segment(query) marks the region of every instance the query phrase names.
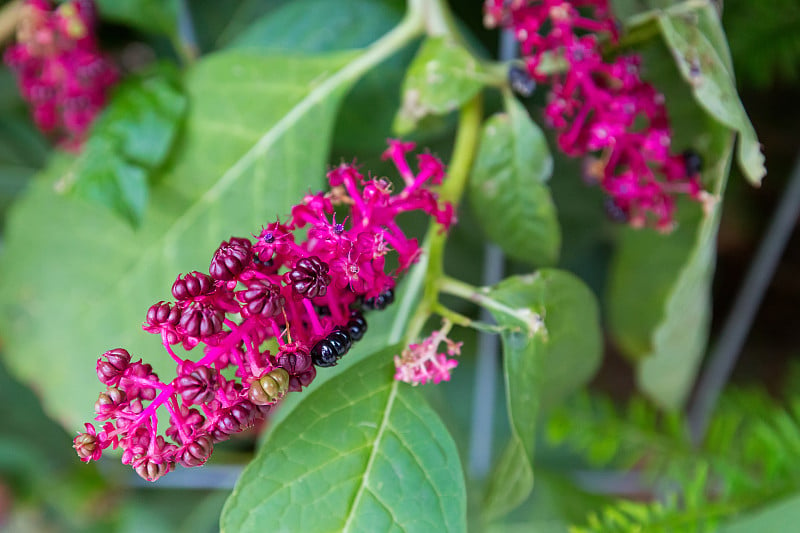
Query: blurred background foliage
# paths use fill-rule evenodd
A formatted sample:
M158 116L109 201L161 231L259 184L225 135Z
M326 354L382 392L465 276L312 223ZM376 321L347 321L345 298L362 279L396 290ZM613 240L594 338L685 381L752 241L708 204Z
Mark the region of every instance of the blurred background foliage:
M12 531L216 531L219 512L228 492L132 486L128 469L100 469L79 463L70 446L71 435L44 415L35 392L14 380L0 364L0 528ZM717 271L714 280L712 340L729 308L800 153L796 134L800 119L800 3L796 0L725 0L723 16L742 99L764 147L769 174L762 187L754 191L739 175L730 178L719 236ZM776 393L798 382L791 362L800 358L798 302L800 295L800 234L794 235L771 284L736 369L735 381L744 385L761 384ZM292 12L289 0L193 0L188 2L201 54L228 47L253 46L281 50L297 48L296 33L280 34L281 27L301 31L302 12ZM364 78L355 88L339 114L330 161L354 157L378 170L383 141L374 131L387 131L399 101L398 87L414 50L407 50ZM142 72L157 58L181 61L171 43L176 39L168 10L154 0L106 0L100 8L112 18L101 21L100 38L128 73ZM7 68L0 68L0 229L9 206L47 162L53 148L35 129ZM582 460L563 446L538 446L540 456L537 486L530 502L510 517L528 525L533 518L542 530L563 531L564 521L579 523L603 497L586 493L592 480L581 480L581 489L550 472L558 472ZM339 20L332 18L327 29L305 28L311 37L299 45L306 51L363 46L393 26L402 16L403 2L396 0L359 1ZM564 250L564 266L580 274L602 299L615 227L604 221L584 231ZM425 391L460 444L468 441L469 402L453 403L448 396L470 397L472 354L468 350L452 382ZM584 220L604 220L598 192L584 188L575 180L552 181L565 233ZM482 239L466 204L465 212L448 245L448 268L454 277L480 283L480 261L468 255ZM602 367L593 383L594 391L625 403L633 391L633 372L609 342ZM454 11L489 56L497 56L497 32L484 30L480 0L451 2ZM447 157L454 121L443 120L424 125L421 136L436 152ZM222 445L213 463L233 462L254 448L252 435ZM358 10L371 22L340 43L341 27L348 27ZM373 129L360 129L364 110L375 111ZM507 432L501 407L494 423L500 436ZM556 167L578 175L577 166L558 159ZM610 460L617 449L591 451ZM601 409L612 412L614 405L599 403ZM111 5L131 4L131 10ZM489 110L500 103L489 101ZM646 426L644 414L637 419Z

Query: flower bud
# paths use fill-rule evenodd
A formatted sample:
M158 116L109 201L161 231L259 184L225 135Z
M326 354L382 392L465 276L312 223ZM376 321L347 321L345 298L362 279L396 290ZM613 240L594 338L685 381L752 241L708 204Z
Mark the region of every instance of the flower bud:
M97 437L87 432L83 432L74 438L73 442L73 446L82 462L87 462L90 460L96 460L100 457L101 451L97 441Z
M157 462L147 457L140 459L134 467L134 469L139 476L148 481L155 481L167 473L172 469L172 465L166 461L162 462Z

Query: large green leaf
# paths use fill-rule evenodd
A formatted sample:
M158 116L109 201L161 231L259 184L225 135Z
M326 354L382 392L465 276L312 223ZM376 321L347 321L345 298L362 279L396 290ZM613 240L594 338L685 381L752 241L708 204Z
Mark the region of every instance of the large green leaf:
M234 52L208 56L189 72L185 84L191 107L184 133L171 165L153 192L142 226L137 232L102 207L57 195L52 187L65 167L54 166L12 210L8 225L7 243L0 267L0 315L8 365L21 379L37 385L47 411L73 429L88 415L100 386L93 372L96 356L109 349L122 345L153 364L158 372L172 373L172 364L155 337L140 330L148 306L161 299L170 299L169 289L178 272L205 270L218 243L232 235L249 235L266 222L287 214L304 192L322 182L333 120L342 95L355 79L379 57L374 54L347 61L353 54L302 58Z
M485 82L483 70L477 60L460 44L447 37L430 37L425 41L415 57L406 74L402 88L402 107L398 110L394 124L395 130L402 135L407 134L415 128L418 122L429 115L442 115L457 109L481 90Z
M526 499L532 489L534 476L533 457L536 425L540 408L550 406L562 400L591 378L600 363L602 343L598 309L594 295L577 277L564 271L544 269L532 275L507 278L488 292L488 296L504 305L505 309L494 306L489 308L499 325L509 328L502 336L503 343L507 406L512 432L511 440L492 474L485 504L485 511L489 518L505 514Z
M384 350L331 380L315 391L275 428L256 458L243 473L225 507L221 519L221 530L230 532L269 531L410 531L466 531L466 490L456 447L441 421L415 389L393 379L392 357L401 348L396 346Z
M645 57L651 78L664 93L674 129L674 143L696 149L704 159L703 182L709 194L704 206L687 201L678 203L678 227L671 235L662 235L650 230L624 229L610 272L608 306L609 326L614 339L626 355L637 362L637 380L641 390L664 408L674 409L683 404L694 380L708 339L711 304L710 290L715 260L715 242L721 209L721 201L729 173L733 139L732 131L701 110L691 97L691 90L681 83L676 84L675 68L665 60L668 52L661 45L647 50Z
M311 54L334 50L358 49L367 46L388 31L402 19L404 11L402 3L395 0L354 0L344 3L325 0L295 0L259 18L233 39L228 46L238 48L253 48ZM413 49L409 47L366 74L356 85L341 106L334 137L336 148L350 159L353 151L376 151L380 154L385 148L385 139L391 135L391 125L396 111L400 105L400 87L404 72L413 57Z
M549 188L545 183L552 174L553 162L543 133L530 118L523 106L508 94L505 101L506 113L495 115L486 121L470 181L470 198L473 210L489 238L500 246L508 256L540 266L553 265L557 260L561 239L560 230Z
M186 108L186 99L174 82L166 76L153 75L128 80L117 90L108 106L92 127L91 135L83 147L80 155L60 183L58 188L108 207L137 227L140 223L145 211L150 179L166 159L173 145Z
M658 19L665 42L672 53L681 74L691 87L695 98L701 107L718 121L739 133L738 161L743 173L751 183L758 185L766 172L763 155L754 129L739 98L732 72L730 71L727 47L719 51L718 46L726 46L718 17L712 6L708 4L696 13L702 23L693 21L685 16L662 14Z

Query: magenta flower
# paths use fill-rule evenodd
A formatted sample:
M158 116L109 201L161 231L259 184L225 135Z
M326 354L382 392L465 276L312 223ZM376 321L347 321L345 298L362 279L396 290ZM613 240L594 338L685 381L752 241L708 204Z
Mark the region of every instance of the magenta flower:
M21 94L31 105L33 118L39 129L59 140L65 149L76 149L80 147L94 118L105 106L109 90L118 80L118 72L112 62L99 51L93 31L96 20L94 4L91 0L74 0L60 4L56 9L48 0L27 0L21 9L21 16L17 34L17 43L5 50L4 62L16 73Z
M458 362L454 359L450 359L446 356L459 355L463 342L455 342L447 337L449 327L445 326L442 330L432 332L430 336L425 339L419 344L411 344L403 351L401 355L394 358L396 370L395 379L414 385L425 384L429 382L436 384L442 381L450 381L450 371L457 366ZM438 353L439 345L445 343L446 353Z
M213 255L208 273L194 272L178 276L171 289L175 302L158 302L148 310L143 330L161 336L163 347L177 365L177 377L165 383L150 367L121 348L106 352L97 362L98 379L107 387L95 404L95 420L105 422L99 433L91 423L73 442L82 461L97 460L108 447L123 449L122 463L129 464L145 479L155 480L179 464L189 467L204 464L213 451L213 444L249 427L267 415L274 404L291 391L300 391L314 380L318 367L334 366L367 331L363 311L386 308L394 299L395 278L420 256L416 240L407 237L394 220L399 214L418 209L439 220L452 220L452 208L440 205L426 186L442 181L444 166L431 156L422 157L416 175L405 164L405 154L414 148L413 144L391 142L399 147L393 159L401 172L410 172L403 187L395 194L387 179L366 179L354 165L342 164L327 173L332 191L307 195L284 224L279 221L266 225L254 240L235 237L223 242ZM180 344L187 351L202 346L200 357L183 359L171 347ZM385 255L397 254L398 270L386 272ZM339 223L333 213L336 206L350 211ZM275 353L263 346L269 339L278 343ZM159 425L158 413L167 413L166 427ZM310 232L295 231L309 226Z
M604 60L600 48L601 40L617 41L617 23L610 11L608 0L485 0L485 22L489 27L501 26L512 29L520 45L529 75L536 80L550 85L544 116L547 124L556 130L558 146L566 154L573 157L588 157L590 164L586 165L588 181L598 184L609 195L610 207L616 217L636 227L651 225L662 231L669 231L674 227L675 195L684 194L695 200L702 200L699 165L692 164L699 156L690 150L678 155L671 155L672 135L662 94L641 78L641 61L638 55L622 55L611 61ZM549 74L541 68L545 55L562 56L569 66L564 73Z

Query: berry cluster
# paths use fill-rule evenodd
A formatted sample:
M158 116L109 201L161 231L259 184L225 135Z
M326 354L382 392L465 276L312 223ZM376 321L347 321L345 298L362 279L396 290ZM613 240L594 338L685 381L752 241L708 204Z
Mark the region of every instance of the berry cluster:
M612 16L607 0L485 0L485 23L491 27L501 26L512 29L520 45L529 76L535 81L548 83L550 87L545 114L546 122L557 131L558 145L563 152L571 157L587 156L586 177L590 183L599 184L609 197L607 210L636 228L651 224L661 231L670 231L674 226L675 195L684 194L699 201L703 195L699 180L699 166L690 162L691 157L670 153L672 134L662 94L641 78L640 56L622 55L611 61L605 60L600 49L601 38L614 42L618 37L618 23ZM543 60L548 54L563 57L567 64L566 72L550 74L543 67ZM519 72L515 72L512 81L515 86L521 85Z
M118 74L112 62L99 51L93 30L96 20L94 5L91 0L72 0L61 4L55 9L48 0L26 0L22 6L16 44L8 48L4 55L5 62L16 74L22 96L31 104L34 121L43 132L54 135L68 149L75 149L80 146L93 119L105 105L109 88L117 82Z
M133 359L123 348L107 352L97 361L97 375L106 388L95 405L96 420L104 423L99 429L89 423L73 444L82 461L97 460L108 446L123 448L122 463L129 464L144 478L152 481L171 470L176 463L191 467L205 463L215 444L261 420L286 393L307 387L316 376L316 368L333 366L365 333L368 325L361 311L384 308L393 301L395 276L417 260L420 250L417 240L406 236L395 221L400 213L418 209L434 217L447 229L454 220L452 205L442 205L426 185L440 184L445 172L442 163L430 154L418 154L418 172L413 172L405 159L414 144L391 141L385 157L393 161L405 184L395 195L393 183L383 178L365 178L354 165L342 164L328 173L331 192L307 195L284 224L279 221L266 225L255 239L234 238L222 243L212 258L208 274L194 271L178 277L171 288L175 302L158 302L148 310L144 330L161 336L163 347L177 364L177 378L163 383L148 364ZM178 344L187 352L202 344L203 355L197 360L180 358L173 348ZM157 410L167 412L169 421L164 435L160 434ZM397 269L387 273L386 256L391 251L396 252ZM348 213L337 223L336 206Z

